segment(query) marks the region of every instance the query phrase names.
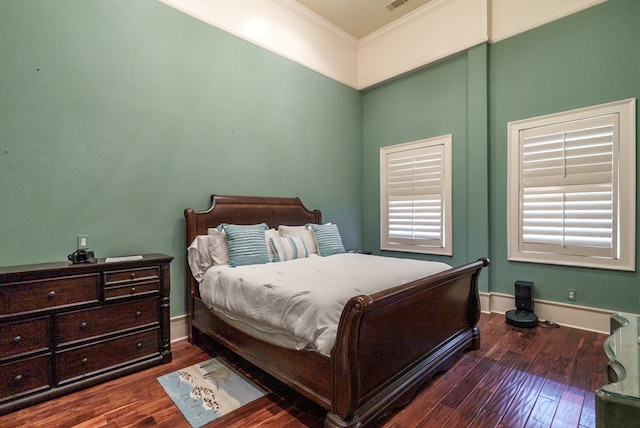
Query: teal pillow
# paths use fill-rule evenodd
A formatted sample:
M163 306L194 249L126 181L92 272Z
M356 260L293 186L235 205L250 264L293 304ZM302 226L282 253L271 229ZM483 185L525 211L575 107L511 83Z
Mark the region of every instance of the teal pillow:
M254 264L263 264L271 261L269 257L265 237L265 231L269 228L265 223L253 225L235 225L223 223L219 226L226 234L229 263L231 267Z
M310 226L313 231L317 246L318 246L318 252L320 256L327 256L341 253L345 253L345 249L337 225L333 224L326 224L322 225L314 224L310 224Z

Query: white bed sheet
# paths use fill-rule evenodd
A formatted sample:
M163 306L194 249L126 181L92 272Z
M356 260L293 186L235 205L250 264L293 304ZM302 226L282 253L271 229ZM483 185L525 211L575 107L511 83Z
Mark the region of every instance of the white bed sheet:
M373 293L390 287L399 285L449 269L449 265L444 263L347 253L323 257L318 256L274 263L233 267L227 266L213 266L209 268L200 284L200 295L205 304L211 309L225 316L237 325L247 325L269 337L292 337L290 343L297 349L313 349L328 356L334 346L339 319L346 302L353 296Z

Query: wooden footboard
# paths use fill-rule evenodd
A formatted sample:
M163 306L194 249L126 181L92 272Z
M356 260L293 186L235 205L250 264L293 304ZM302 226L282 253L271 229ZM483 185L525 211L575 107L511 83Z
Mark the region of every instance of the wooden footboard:
M191 341L197 344L201 333L215 340L248 361L328 410L331 408L332 376L328 375L332 372L332 366L330 358L316 352L303 352L276 346L252 337L236 329L219 318L207 308L200 298L193 298L194 315L191 326Z
M448 369L462 351L469 348L478 349L480 344L480 335L477 325L480 314L480 309L477 285L480 270L489 264L488 259L479 259L474 262L448 270L439 274L369 296L359 296L351 299L343 312L338 331L338 341L332 353L334 372L332 410L326 421L327 426L356 426L367 424L390 408L403 405L412 399L418 388L438 371Z
M480 311L477 283L481 269L490 263L486 258L478 260L408 284L368 296L358 296L350 299L342 313L335 346L329 358L314 352L298 352L272 345L242 333L215 316L197 296L191 296L191 339L196 344L201 333L207 335L328 410L324 426L354 428L369 425L393 409L409 403L423 384L437 372L448 369L465 349L478 349L480 345L480 333L477 327Z

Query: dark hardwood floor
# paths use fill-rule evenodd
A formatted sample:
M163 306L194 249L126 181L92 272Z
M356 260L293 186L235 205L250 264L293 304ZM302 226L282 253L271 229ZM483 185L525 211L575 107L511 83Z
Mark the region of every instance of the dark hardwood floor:
M520 329L505 324L503 314L483 314L480 322L482 349L465 353L451 369L434 377L408 406L393 413L380 423L380 427L595 427L595 391L605 383L605 357L602 348L605 335L563 327L541 326L531 329ZM322 427L325 411L285 386L255 369L249 364L221 349L213 346L204 350L185 342L173 343L173 362L1 416L0 427L77 427L143 427L147 426L190 427L156 380L159 376L221 354L239 370L270 391L268 395L211 423L206 427Z

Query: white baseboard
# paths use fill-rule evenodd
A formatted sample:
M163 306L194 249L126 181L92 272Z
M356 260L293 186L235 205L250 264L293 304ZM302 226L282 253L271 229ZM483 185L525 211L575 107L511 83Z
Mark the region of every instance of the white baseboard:
M614 311L542 300L534 300L534 311L540 321L550 321L560 325L610 335L610 315L617 312ZM515 301L514 296L500 293L480 293L481 307L482 312L489 313L505 313L510 310L515 309ZM634 317L639 315L622 313L628 317Z
M186 314L184 315L177 316L170 319L170 338L172 343L177 341L184 340L188 338L188 319Z
M610 316L614 311L542 300L534 300L534 309L536 314L541 321L551 321L560 325L609 335L610 323ZM504 313L515 308L514 296L500 293L480 293L481 311L487 313ZM188 338L188 320L186 314L170 318L171 343ZM640 315L622 313L627 317L640 316Z

